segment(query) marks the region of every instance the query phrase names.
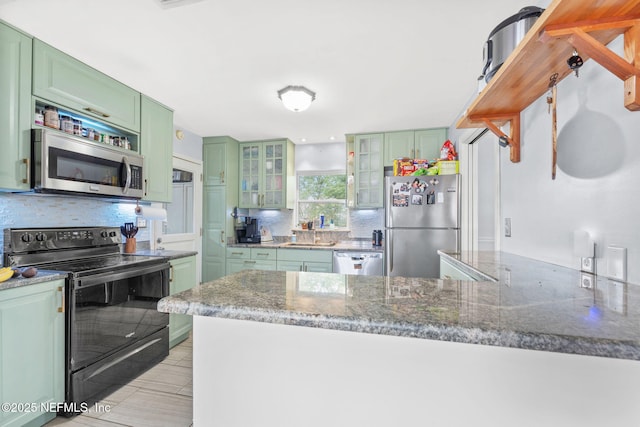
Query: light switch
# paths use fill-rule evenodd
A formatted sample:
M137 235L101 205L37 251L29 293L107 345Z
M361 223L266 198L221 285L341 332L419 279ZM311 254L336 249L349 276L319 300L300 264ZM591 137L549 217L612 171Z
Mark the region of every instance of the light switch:
M607 274L609 278L622 281L626 281L626 248L619 247L615 246L608 246L606 252Z

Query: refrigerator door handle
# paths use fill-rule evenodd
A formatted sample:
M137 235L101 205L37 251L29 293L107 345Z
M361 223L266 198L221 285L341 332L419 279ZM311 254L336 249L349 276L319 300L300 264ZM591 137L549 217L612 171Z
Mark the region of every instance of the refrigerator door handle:
M389 237L388 244L388 250L389 248L387 255L389 258L389 272L386 273L389 274L393 271L393 252L394 254L393 247L393 240L391 237L391 230L388 230Z
M393 220L392 209L391 209L393 205L393 186L391 185L386 185L389 191L388 198L388 202L386 206L386 219L388 222L387 227L389 228L393 228Z

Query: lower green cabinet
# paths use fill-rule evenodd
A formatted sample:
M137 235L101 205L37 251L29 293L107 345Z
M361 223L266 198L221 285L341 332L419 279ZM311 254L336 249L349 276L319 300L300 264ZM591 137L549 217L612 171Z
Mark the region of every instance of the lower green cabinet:
M196 260L194 255L187 257L170 260L171 267L170 282L170 295L193 288L196 284ZM170 314L170 348L187 339L192 328L192 316L183 314Z
M30 405L28 409L17 407L0 411L0 426L42 425L56 417L55 411L40 411L50 405L55 408L55 404L64 401L65 343L64 280L54 280L0 291L0 400L3 404Z
M284 271L296 271L319 272L323 272L332 273L332 256L333 252L328 250L285 249L278 249L277 256L277 270Z
M232 274L240 271L249 269L264 270L276 270L276 249L272 248L262 248L258 247L252 248L247 248L231 247L227 249L227 260L226 264L227 274Z
M441 257L440 260L440 278L443 279L460 280L464 280L477 281L478 279L463 271L452 264L448 262Z

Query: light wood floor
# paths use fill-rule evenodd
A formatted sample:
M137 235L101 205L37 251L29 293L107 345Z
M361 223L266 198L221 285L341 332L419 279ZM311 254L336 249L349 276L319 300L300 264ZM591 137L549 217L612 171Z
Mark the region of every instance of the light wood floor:
M160 363L112 394L103 399L98 405L102 405L102 411L90 411L71 418L59 416L45 425L48 427L53 426L76 427L84 426L99 427L120 427L124 426L139 427L158 427L162 426L173 427L191 427L193 418L192 405L192 341L191 337L172 349L168 357ZM109 411L104 410L108 406Z

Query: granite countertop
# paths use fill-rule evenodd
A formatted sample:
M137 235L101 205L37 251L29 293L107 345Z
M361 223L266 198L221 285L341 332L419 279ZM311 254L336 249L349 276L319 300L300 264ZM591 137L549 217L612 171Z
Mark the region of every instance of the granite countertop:
M65 272L46 270L38 270L37 276L30 278L25 278L21 276L16 278L12 278L6 281L0 283L0 291L4 290L9 289L31 285L54 280L65 279L69 275Z
M248 270L197 286L193 289L164 298L159 303L158 309L165 312L218 317L397 336L627 359L640 360L640 287L598 278L590 289L581 285L581 272L513 255L491 252L469 256L468 262L490 276L497 277L498 281L463 281L419 278L358 276L323 273L262 271ZM461 263L466 259L464 255L458 259Z
M347 240L337 242L333 245L329 246L325 245L320 245L306 244L299 242L295 244L290 244L290 242L263 242L259 244L236 243L226 245L229 247L257 248L269 248L292 249L325 250L334 251L332 250L349 251L374 252L384 252L384 247L380 246L377 247L373 246L369 240Z
M189 251L167 250L153 250L147 249L149 250L140 250L136 251L134 255L141 255L157 257L163 257L169 259L169 260L183 258L190 256L194 256L197 255L197 251Z

